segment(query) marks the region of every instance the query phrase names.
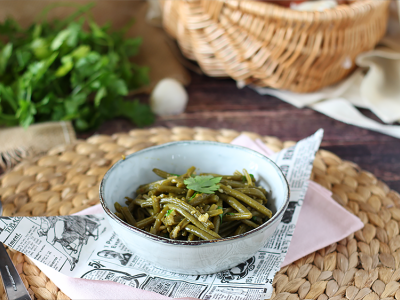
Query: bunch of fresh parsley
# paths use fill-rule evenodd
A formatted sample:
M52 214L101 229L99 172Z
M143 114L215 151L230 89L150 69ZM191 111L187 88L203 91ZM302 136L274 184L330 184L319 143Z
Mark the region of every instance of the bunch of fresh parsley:
M147 68L136 66L129 59L138 52L142 38L124 38L125 31L111 31L111 25L99 26L88 16L88 12L94 5L90 4L79 8L76 12L63 20L37 22L24 30L12 19L8 19L0 24L0 124L9 126L20 125L26 127L33 123L51 120L73 120L76 129L81 131L95 128L106 120L116 117L126 117L139 126L151 124L154 118L149 107L136 101L127 101L123 98L131 91L148 83Z

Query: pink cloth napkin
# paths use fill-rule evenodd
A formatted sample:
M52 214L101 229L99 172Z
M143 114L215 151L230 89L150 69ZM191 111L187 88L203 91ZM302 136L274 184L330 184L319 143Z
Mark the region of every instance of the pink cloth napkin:
M281 266L285 266L315 251L325 247L344 238L350 234L362 228L363 224L359 219L334 201L331 197L331 192L318 184L310 181L309 185L294 233L287 253L284 261ZM163 296L153 292L145 291L113 282L107 281L98 281L75 278L68 277L39 262L35 261L38 267L68 296L72 299L126 299L145 300L172 299L169 297ZM259 140L255 142L246 136L242 134L231 143L250 148L267 156L271 156L274 153ZM100 204L82 211L77 214L94 214L101 213L102 209ZM195 299L193 298L178 298L181 299Z

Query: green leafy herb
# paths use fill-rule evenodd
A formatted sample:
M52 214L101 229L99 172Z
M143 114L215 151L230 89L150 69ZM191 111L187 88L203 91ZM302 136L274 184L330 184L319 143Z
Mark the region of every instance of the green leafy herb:
M194 194L190 197L189 202L194 198L195 198L195 197L198 193L199 192L194 192Z
M172 210L167 210L167 213L164 215L167 217L174 211Z
M212 175L209 175L205 176L196 176L193 178L189 178L185 180L184 181L184 182L187 186L188 189L191 189L195 191L203 193L212 194L217 190L219 189L219 186L216 184L219 183L222 178L223 177L213 177Z
M219 213L221 223L222 223L223 215L223 213L221 213L220 215ZM222 207L220 206L218 206L218 209L222 209Z
M234 213L227 213L227 215L231 215L234 216L236 214Z
M79 7L76 12L63 20L40 21L23 30L14 19L6 19L0 26L0 125L14 126L19 124L26 127L33 123L51 120L73 120L76 130L86 130L97 127L106 120L118 117L128 118L139 126L149 125L155 120L148 105L141 104L138 100L129 101L124 98L131 91L148 84L148 69L137 65L131 62L131 57L138 53L142 38L125 38L124 30L111 31L109 25L99 26L88 15L94 4ZM61 6L57 4L51 7ZM46 12L42 16L43 20Z

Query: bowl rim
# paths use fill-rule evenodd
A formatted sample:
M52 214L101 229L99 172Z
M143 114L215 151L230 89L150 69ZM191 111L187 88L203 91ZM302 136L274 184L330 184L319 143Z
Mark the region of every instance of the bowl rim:
M290 199L290 188L286 177L276 163L266 156L254 150L241 146L230 144L211 141L203 141L190 140L186 141L181 141L171 142L160 145L149 147L136 152L129 155L115 163L105 174L102 179L99 188L99 197L102 208L109 217L121 225L131 230L135 233L145 238L159 243L173 245L178 245L195 246L220 243L236 240L256 233L271 224L276 222L279 216L283 214L286 210ZM175 240L155 235L127 223L118 218L107 206L103 197L105 182L112 172L121 164L133 157L147 152L161 150L168 147L181 145L185 145L187 144L199 144L213 146L234 148L243 151L248 152L266 161L272 165L283 180L283 184L287 191L287 193L285 201L281 208L267 221L261 225L242 234L220 239L191 241Z

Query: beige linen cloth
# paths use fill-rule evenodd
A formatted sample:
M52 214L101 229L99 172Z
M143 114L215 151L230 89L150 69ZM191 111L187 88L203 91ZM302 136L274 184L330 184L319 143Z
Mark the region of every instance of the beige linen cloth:
M253 87L257 92L275 96L299 108L307 106L332 118L349 124L376 131L395 137L400 139L400 125L389 125L395 122L400 122L400 26L399 21L400 1L392 1L390 8L390 17L386 35L374 50L361 54L357 57L355 62L359 68L349 77L335 85L327 87L312 93L300 94L287 91L265 88ZM367 108L388 125L382 124L366 117L358 111L355 107Z
M138 92L149 92L158 81L166 77L173 77L186 86L190 81L190 75L180 62L181 55L175 45L168 38L162 28L154 27L156 19L153 13L154 9L149 9L149 5L154 8L154 3L145 1L107 0L95 1L95 6L91 11L94 19L99 25L110 21L114 29L125 25L133 18L135 22L126 35L132 37L141 36L143 40L139 53L134 59L136 63L149 67L150 84ZM59 144L69 144L76 139L74 130L70 122L51 122L33 125L26 130L19 128L0 128L0 171L11 167L24 157L43 152ZM62 2L55 0L1 0L0 5L0 22L10 15L22 26L28 26L34 22L36 17L42 12L44 8L50 5L59 3L60 5L49 12L48 19L63 18L76 10L77 5L83 5L94 1L70 0Z
M27 129L19 127L5 128L0 129L0 171L10 168L26 156L39 154L45 152L49 149L60 144L72 144L76 139L75 132L70 122L46 122L32 125Z

